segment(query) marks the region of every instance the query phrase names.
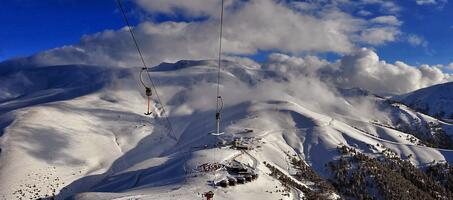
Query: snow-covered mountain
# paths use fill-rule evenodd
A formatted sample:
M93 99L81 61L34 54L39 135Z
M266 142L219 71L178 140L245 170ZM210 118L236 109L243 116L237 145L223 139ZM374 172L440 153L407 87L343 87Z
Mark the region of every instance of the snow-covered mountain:
M395 100L400 101L409 106L421 112L440 118L453 119L453 82L441 84L425 88L400 96L394 97Z
M6 199L66 198L85 199L201 199L204 192L213 191L216 199L288 199L313 198L330 199L354 197L359 198L356 193L342 187L344 182L342 174L353 173L356 158L370 161L376 169L399 169L407 163L423 168L435 162L453 162L453 155L448 142L453 131L452 125L360 89L346 89L309 77L302 73L281 72L269 66L251 66L224 60L221 76L221 93L225 104L222 113L222 128L226 134L217 137L210 134L215 127L217 69L215 61L181 61L176 63L165 63L150 69L166 111L154 100L152 116L144 116L146 105L144 92L137 80L139 68L118 68L82 65L17 68L3 65L5 70L0 76L0 197ZM397 195L418 195L434 198L430 191L448 199L452 192L436 183L425 184L431 188L420 187L416 181L406 177L401 171L392 173L400 187L414 188L414 193L393 193ZM370 190L362 192L380 198L388 197L389 193L379 176L365 184ZM421 173L416 167L408 172ZM222 187L225 182L236 186ZM349 161L352 167L344 168Z

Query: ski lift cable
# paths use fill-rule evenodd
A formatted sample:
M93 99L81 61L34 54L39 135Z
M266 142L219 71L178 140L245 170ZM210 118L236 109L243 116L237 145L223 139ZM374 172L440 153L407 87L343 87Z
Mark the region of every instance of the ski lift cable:
M223 108L224 104L223 100L220 94L220 83L221 63L222 47L223 27L224 4L224 0L221 0L221 4L220 23L219 44L218 57L218 64L217 81L216 102L216 112L215 116L216 120L216 130L215 137L217 137L221 135L220 130L220 115ZM216 183L215 183L217 176L215 172L215 170L213 170L213 177L212 183L215 188ZM213 150L214 158L215 162L217 157L216 153L216 149Z
M139 74L140 78L140 82L143 86L143 87L147 88L147 87L143 80L143 74L142 76L144 69L143 67L141 71L140 69L140 76Z
M220 26L219 44L218 59L218 65L217 82L217 97L219 98L220 96L220 81L221 63L222 46L223 28L223 23L224 1L222 0L221 3L222 4L221 7ZM218 98L217 101L217 109L219 112L219 100Z
M169 134L172 139L176 140L176 138L173 133L173 129L172 124L166 112L165 107L161 100L156 88L154 82L151 77L147 66L142 53L140 49L137 41L134 34L128 19L125 13L125 11L121 2L121 0L117 0L118 7L119 7L129 31L138 53L141 61L143 65L143 67L140 72L140 80L141 84L145 87L148 95L148 91L151 92L151 88L146 85L142 79L142 75L143 71L146 71L149 80L151 84L152 89L155 91L158 102L161 106L164 116L165 117L169 127ZM150 99L150 95L149 94L148 99ZM149 105L149 100L148 103Z
M223 29L223 25L224 5L224 0L221 0L221 4L220 23L219 44L218 59L218 66L217 79L217 83L216 110L216 116L217 130L216 134L219 135L220 135L220 115L223 108L223 100L220 94L220 81L221 65L222 45Z

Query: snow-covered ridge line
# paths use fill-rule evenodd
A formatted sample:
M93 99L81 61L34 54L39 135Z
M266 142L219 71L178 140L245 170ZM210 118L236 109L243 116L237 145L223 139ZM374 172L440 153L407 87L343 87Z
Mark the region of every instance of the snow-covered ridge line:
M301 158L323 178L329 178L324 165L340 156L335 150L339 144L353 146L368 154L378 153L370 146L379 144L394 151L403 158L407 158L418 166L424 166L435 160L453 161L453 152L414 144L406 139L407 134L437 138L435 130L453 134L453 126L402 106L392 106L386 99L355 89L346 89L309 77L304 73L294 73L288 76L277 68L262 69L225 60L221 76L221 93L225 101L225 107L222 113L222 129L227 133L218 138L208 134L214 130L216 66L212 61L181 61L173 64L167 63L150 69L175 131L176 141L168 137L168 127L159 114L148 116L142 115L146 106L145 95L138 83L137 70L89 66L65 66L24 68L0 75L0 119L0 164L0 182L8 183L8 187L0 186L0 197L13 198L23 194L25 199L54 196L60 199L71 197L83 199L107 199L133 197L144 199L154 198L171 199L180 197L201 198L201 194L210 190L216 191L216 199L231 199L249 197L264 199L293 198L277 193L264 193L259 191L275 191L275 187L282 189L280 182L267 175L265 166L258 164L254 167L259 175L258 180L227 188L213 187L210 181L217 177L237 176L224 169L207 173L187 173L206 163L217 163L228 164L234 156L243 151L247 151L239 160L246 165L266 161L276 166L285 173L290 174L289 152ZM398 128L404 127L411 131L432 123L420 132L401 132ZM154 100L152 107L154 113L159 113L159 106ZM376 122L393 128L380 127L370 122ZM57 186L55 181L47 180L51 176L59 180ZM52 183L56 191L46 189ZM235 139L243 143L234 147Z

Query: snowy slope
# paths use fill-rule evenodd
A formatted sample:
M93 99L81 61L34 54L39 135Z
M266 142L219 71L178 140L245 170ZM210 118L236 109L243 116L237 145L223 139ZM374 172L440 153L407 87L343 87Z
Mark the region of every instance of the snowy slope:
M449 119L453 119L453 82L436 85L425 88L400 96L394 97L394 99L403 103L417 110L427 114L441 118Z
M182 61L173 64L167 63L150 69L151 75L155 80L160 97L165 104L167 113L163 113L158 103L153 104L154 115L145 117L145 97L137 79L137 69L119 69L107 67L83 66L62 66L31 68L9 71L1 75L0 94L0 148L0 183L0 197L7 199L22 198L26 199L56 195L57 199L71 197L79 199L200 199L202 193L213 190L217 199L280 199L293 199L305 195L297 189L281 192L284 188L279 181L269 175L270 171L262 162L270 163L288 175L292 174L294 170L287 155L297 155L323 177L328 178L327 163L339 157L336 147L343 144L355 147L371 155L379 153L373 145L379 144L394 151L403 158L409 158L415 165L422 166L435 160L453 161L453 151L431 148L408 139L410 133L397 129L400 124L415 128L411 123L417 120L435 123L442 123L437 120L403 107L399 107L386 103L385 99L354 90L338 90L322 82L300 76L289 78L264 66L250 67L224 60L224 69L221 74L221 93L226 104L222 114L222 126L226 134L217 137L208 134L214 130L215 96L217 77L216 64L212 61ZM212 187L212 181L217 182L230 175L227 171L205 172L196 171L201 164L212 163L230 164L234 159L256 170L260 178L253 182L228 188ZM228 146L215 146L221 141L229 141L241 137L254 149L246 151L233 149ZM441 129L451 134L451 125L443 123ZM163 114L169 114L173 133L165 119Z

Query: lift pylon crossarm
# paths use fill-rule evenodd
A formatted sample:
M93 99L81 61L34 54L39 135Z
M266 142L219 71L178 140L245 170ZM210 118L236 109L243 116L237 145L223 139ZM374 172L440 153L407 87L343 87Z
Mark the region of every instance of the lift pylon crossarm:
M147 109L147 112L143 114L147 115L151 115L152 114L150 105L151 101L152 92L151 87L149 87L144 83L143 78L143 72L146 71L147 73L147 68L145 67L144 66L140 72L140 81L142 85L145 89L145 94L147 97L147 102L148 100L147 105L148 105Z

